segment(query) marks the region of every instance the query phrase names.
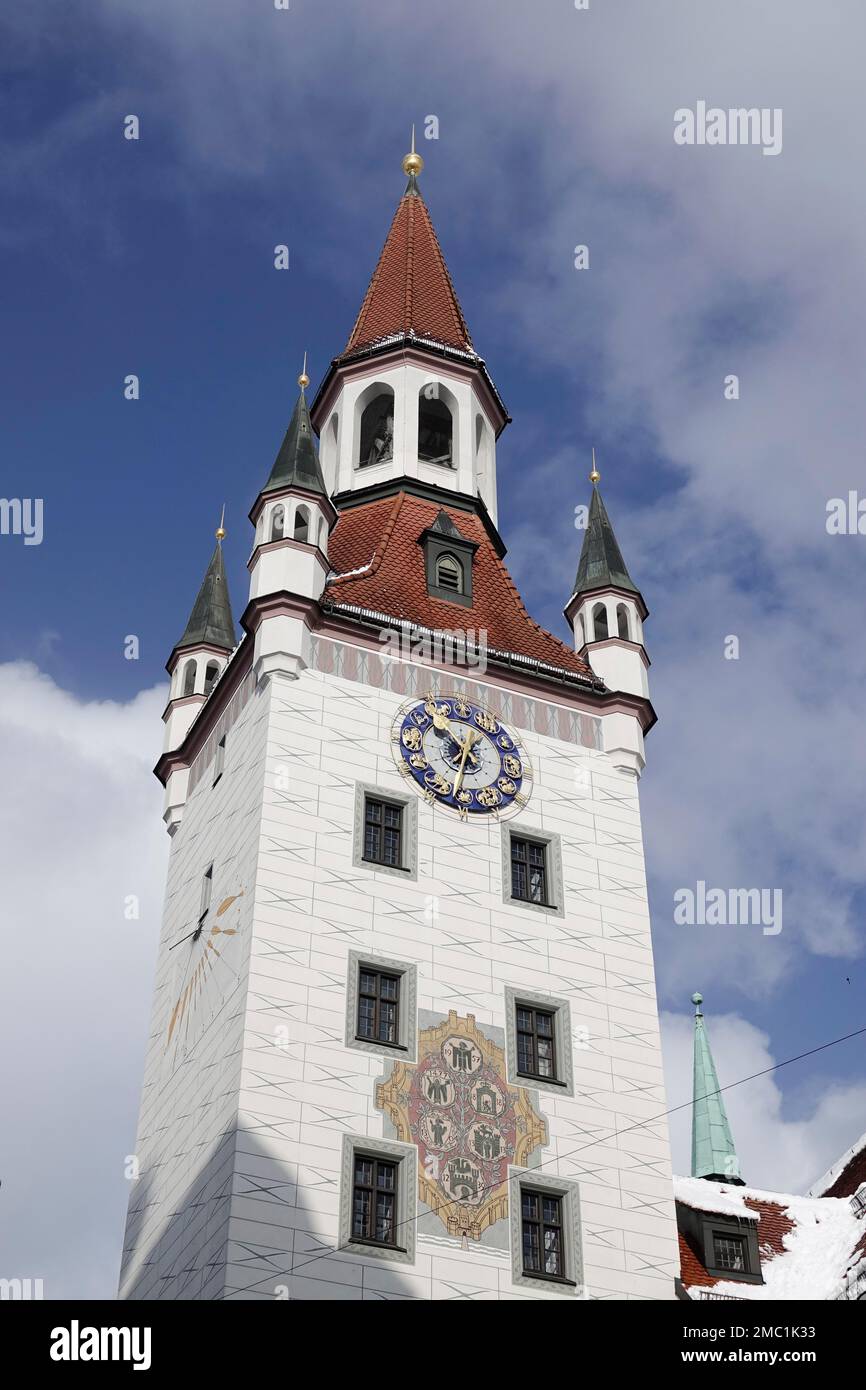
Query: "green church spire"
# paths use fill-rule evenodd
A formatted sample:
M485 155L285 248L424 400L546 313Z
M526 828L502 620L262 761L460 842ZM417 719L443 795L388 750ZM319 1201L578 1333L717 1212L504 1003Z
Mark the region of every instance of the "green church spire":
M692 1176L734 1184L743 1185L737 1156L704 1023L701 993L696 993L692 997L695 1013L692 1131Z

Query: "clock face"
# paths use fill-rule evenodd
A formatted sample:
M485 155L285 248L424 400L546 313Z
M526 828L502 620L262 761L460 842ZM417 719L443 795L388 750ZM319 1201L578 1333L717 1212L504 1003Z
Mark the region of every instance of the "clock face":
M501 818L518 813L527 803L532 783L532 768L515 735L488 710L459 694L435 695L431 693L422 700L408 702L399 709L392 729L392 749L398 769L405 778L412 781L426 800L466 819L490 816Z
M165 1034L165 1052L171 1056L173 1068L184 1059L232 991L238 979L238 961L242 922L241 905L242 891L227 897L213 910L209 910L198 926L181 937L168 948L177 957L172 982L172 1002Z

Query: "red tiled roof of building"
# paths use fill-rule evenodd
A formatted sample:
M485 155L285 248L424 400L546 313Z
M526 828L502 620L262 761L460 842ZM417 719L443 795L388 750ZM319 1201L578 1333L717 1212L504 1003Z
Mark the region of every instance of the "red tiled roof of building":
M425 203L417 191L409 190L400 201L378 262L344 353L344 357L389 337L413 334L465 352L474 353L468 330Z
M686 1287L710 1287L717 1282L707 1271L702 1261L683 1232L678 1231L679 1241L681 1277Z
M585 677L594 676L589 666L565 643L539 626L528 614L518 592L480 517L474 513L399 491L395 496L369 501L343 510L329 542L329 559L335 573L325 588L324 601L361 607L438 631L485 630L487 648L508 652L555 666ZM432 526L440 510L446 513L465 539L478 545L473 560L472 603L469 607L428 595L424 547L419 543L423 532Z

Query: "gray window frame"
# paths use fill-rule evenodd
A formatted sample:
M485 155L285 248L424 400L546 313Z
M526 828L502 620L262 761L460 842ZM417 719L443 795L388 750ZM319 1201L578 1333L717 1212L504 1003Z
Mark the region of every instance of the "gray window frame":
M513 1284L572 1297L582 1297L584 1292L583 1261L579 1184L574 1180L544 1174L532 1169L517 1169L512 1167L509 1172L509 1222ZM566 1276L562 1278L525 1273L523 1268L522 1219L522 1188L558 1197L562 1201L563 1261Z
M414 1062L417 1058L417 965L384 957L372 952L349 951L348 958L345 1027L345 1045L352 1049L395 1060ZM359 972L365 967L372 970L400 976L398 1019L398 1040L395 1044L359 1037L357 1033L357 1023Z
M505 999L507 1075L510 1084L546 1092L560 1096L574 1096L574 1078L573 1045L570 1003L567 999L505 985ZM522 1005L554 1014L555 1080L521 1074L518 1070L516 1011Z
M418 881L418 797L414 794L356 781L353 829L353 866L369 871L387 874L403 880ZM403 811L403 821L401 831L401 851L404 862L401 866L391 866L364 859L365 825L365 809L367 797L401 807Z
M415 1261L417 1216L417 1148L413 1145L353 1134L344 1134L342 1140L339 1216L339 1246L341 1250L367 1257L411 1265ZM352 1211L354 1180L354 1164L356 1155L364 1155L397 1163L397 1211L396 1244L392 1246L372 1244L352 1239Z
M521 822L514 824L510 822L503 824L501 833L502 897L505 904L539 914L563 918L565 914L564 883L563 878L561 838L558 834ZM512 838L530 841L545 846L545 869L547 890L552 899L551 904L536 904L512 895Z

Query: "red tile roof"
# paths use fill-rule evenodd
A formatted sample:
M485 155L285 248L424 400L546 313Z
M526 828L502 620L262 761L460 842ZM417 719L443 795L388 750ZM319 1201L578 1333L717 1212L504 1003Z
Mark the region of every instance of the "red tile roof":
M355 605L439 631L486 630L487 648L507 651L591 678L591 669L572 648L533 622L479 515L407 493L401 493L349 507L342 512L329 542L329 560L336 574L325 587L324 602ZM428 595L424 548L419 542L423 532L432 526L440 510L445 512L465 538L478 546L473 559L472 603L469 607Z
M392 336L413 334L470 353L474 352L468 330L425 203L418 192L406 192L398 206L383 249L343 355L347 355Z

